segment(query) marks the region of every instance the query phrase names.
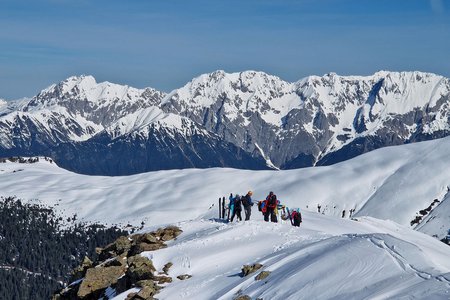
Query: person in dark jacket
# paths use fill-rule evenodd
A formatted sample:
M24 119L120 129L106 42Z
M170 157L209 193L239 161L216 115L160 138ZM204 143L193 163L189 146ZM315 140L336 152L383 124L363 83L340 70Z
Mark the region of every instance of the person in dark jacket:
M233 222L234 216L237 216L237 220L242 221L241 210L242 212L242 203L241 196L237 195L236 195L233 200L234 207L233 212L231 217L230 222Z
M270 215L271 222L277 222L277 217L275 213L275 209L277 209L277 204L278 204L276 195L271 191L267 197L266 196L265 204L266 210L264 214L264 219L267 223L269 221L269 217Z
M254 204L251 198L251 197L253 194L253 192L252 191L248 191L248 193L244 196L242 198L242 203L244 207L245 217L245 221L250 220L251 212L252 207Z

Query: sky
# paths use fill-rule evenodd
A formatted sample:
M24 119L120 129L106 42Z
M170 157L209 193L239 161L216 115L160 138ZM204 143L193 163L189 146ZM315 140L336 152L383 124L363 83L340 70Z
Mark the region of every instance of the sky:
M249 70L265 71L288 81L296 81L308 75L322 75L333 71L341 75L370 75L380 70L403 71L420 70L450 77L450 1L440 0L283 0L160 0L0 0L0 97L8 100L33 96L46 87L74 75L92 75L99 81L108 81L140 88L151 87L168 92L185 84L198 75L220 69L229 72Z

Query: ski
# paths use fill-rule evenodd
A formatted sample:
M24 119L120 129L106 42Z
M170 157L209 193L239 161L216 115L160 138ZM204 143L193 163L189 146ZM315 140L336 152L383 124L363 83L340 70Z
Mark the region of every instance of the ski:
M291 213L288 207L286 207L286 209L290 222L292 226L294 225L293 222L291 215Z
M223 197L222 200L222 219L225 219L225 197Z

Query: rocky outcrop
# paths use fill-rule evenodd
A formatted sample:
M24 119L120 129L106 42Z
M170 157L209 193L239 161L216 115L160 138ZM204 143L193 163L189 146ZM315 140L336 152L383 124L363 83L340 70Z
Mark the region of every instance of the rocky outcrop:
M72 278L73 280L77 280L82 278L85 276L87 269L91 268L93 266L93 262L86 256L85 256L80 266L79 266L73 270L72 274Z
M128 258L128 264L127 275L131 280L136 282L142 280L147 280L155 278L153 274L156 270L153 265L152 261L145 257L138 255L136 255Z
M172 283L172 277L167 276L172 263L166 263L160 273L165 275L158 275L151 259L141 255L142 252L149 251L153 251L167 247L166 242L174 239L182 233L181 229L175 226L169 226L152 232L141 234L135 234L127 237L122 236L112 243L102 248L97 248L98 258L94 263L87 257L83 260L82 264L73 271L73 278L74 282L66 288L54 295L53 300L78 299L89 300L102 298L106 289L111 288L118 294L134 287L140 288L139 292L128 295L127 299L137 299L141 300L150 299L163 287L161 285Z
M240 295L237 297L233 299L235 300L252 300L250 296L246 295Z
M176 277L180 280L184 280L188 279L192 277L192 275L186 274L182 274L184 275L180 275Z
M262 272L258 274L255 278L255 280L262 280L266 278L270 275L271 272L269 271L262 271Z
M99 297L104 289L108 287L117 283L120 277L125 274L125 268L118 266L112 266L108 267L100 267L88 269L84 278L80 286L77 294L80 299L85 299L88 295L90 299L91 298Z
M244 277L250 274L255 272L261 268L263 267L263 265L258 263L256 263L252 265L244 265L241 271L242 271L241 276Z

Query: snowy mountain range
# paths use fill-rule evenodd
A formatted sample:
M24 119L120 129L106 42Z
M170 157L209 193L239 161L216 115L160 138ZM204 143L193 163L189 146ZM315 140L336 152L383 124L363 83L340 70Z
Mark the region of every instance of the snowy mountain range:
M143 220L148 226L144 232L169 224L178 225L184 232L174 241L168 242L167 248L140 254L151 259L158 272L170 261L173 265L167 274L175 280L167 284L157 297L163 299L232 299L246 295L253 299L345 299L349 298L394 299L404 298L427 299L447 299L450 292L450 247L439 241L446 233L450 219L450 152L450 136L442 139L379 149L334 165L281 171L267 170L254 171L223 168L195 169L158 171L128 176L89 176L70 172L44 159L32 164L6 161L0 164L0 195L15 195L22 199L52 206L65 216L77 214L79 220L115 224L139 224ZM282 203L290 207L299 207L303 214L303 222L300 228L293 227L286 221L266 223L254 205L250 222L224 223L218 219L217 199L230 193L243 193L250 189L254 190L254 201L263 199L270 190L275 191ZM246 277L240 276L242 265L260 263L269 274L265 280L255 280L256 273ZM134 288L119 295L110 287L109 299L121 300L140 288ZM182 273L193 277L183 281L175 278ZM353 217L349 217L349 209L354 209Z
M265 169L270 168L289 169L301 167L332 164L381 147L444 137L450 132L449 120L450 80L434 74L417 72L378 72L371 76L339 76L333 73L321 77L313 76L291 83L261 72L250 71L228 74L221 70L197 77L183 87L166 94L151 88L140 89L104 82L98 84L92 76L71 77L42 91L33 98L10 102L0 101L0 157L19 155L44 155L53 157L60 166L85 174L122 175L162 169L197 167L230 167L248 169Z

